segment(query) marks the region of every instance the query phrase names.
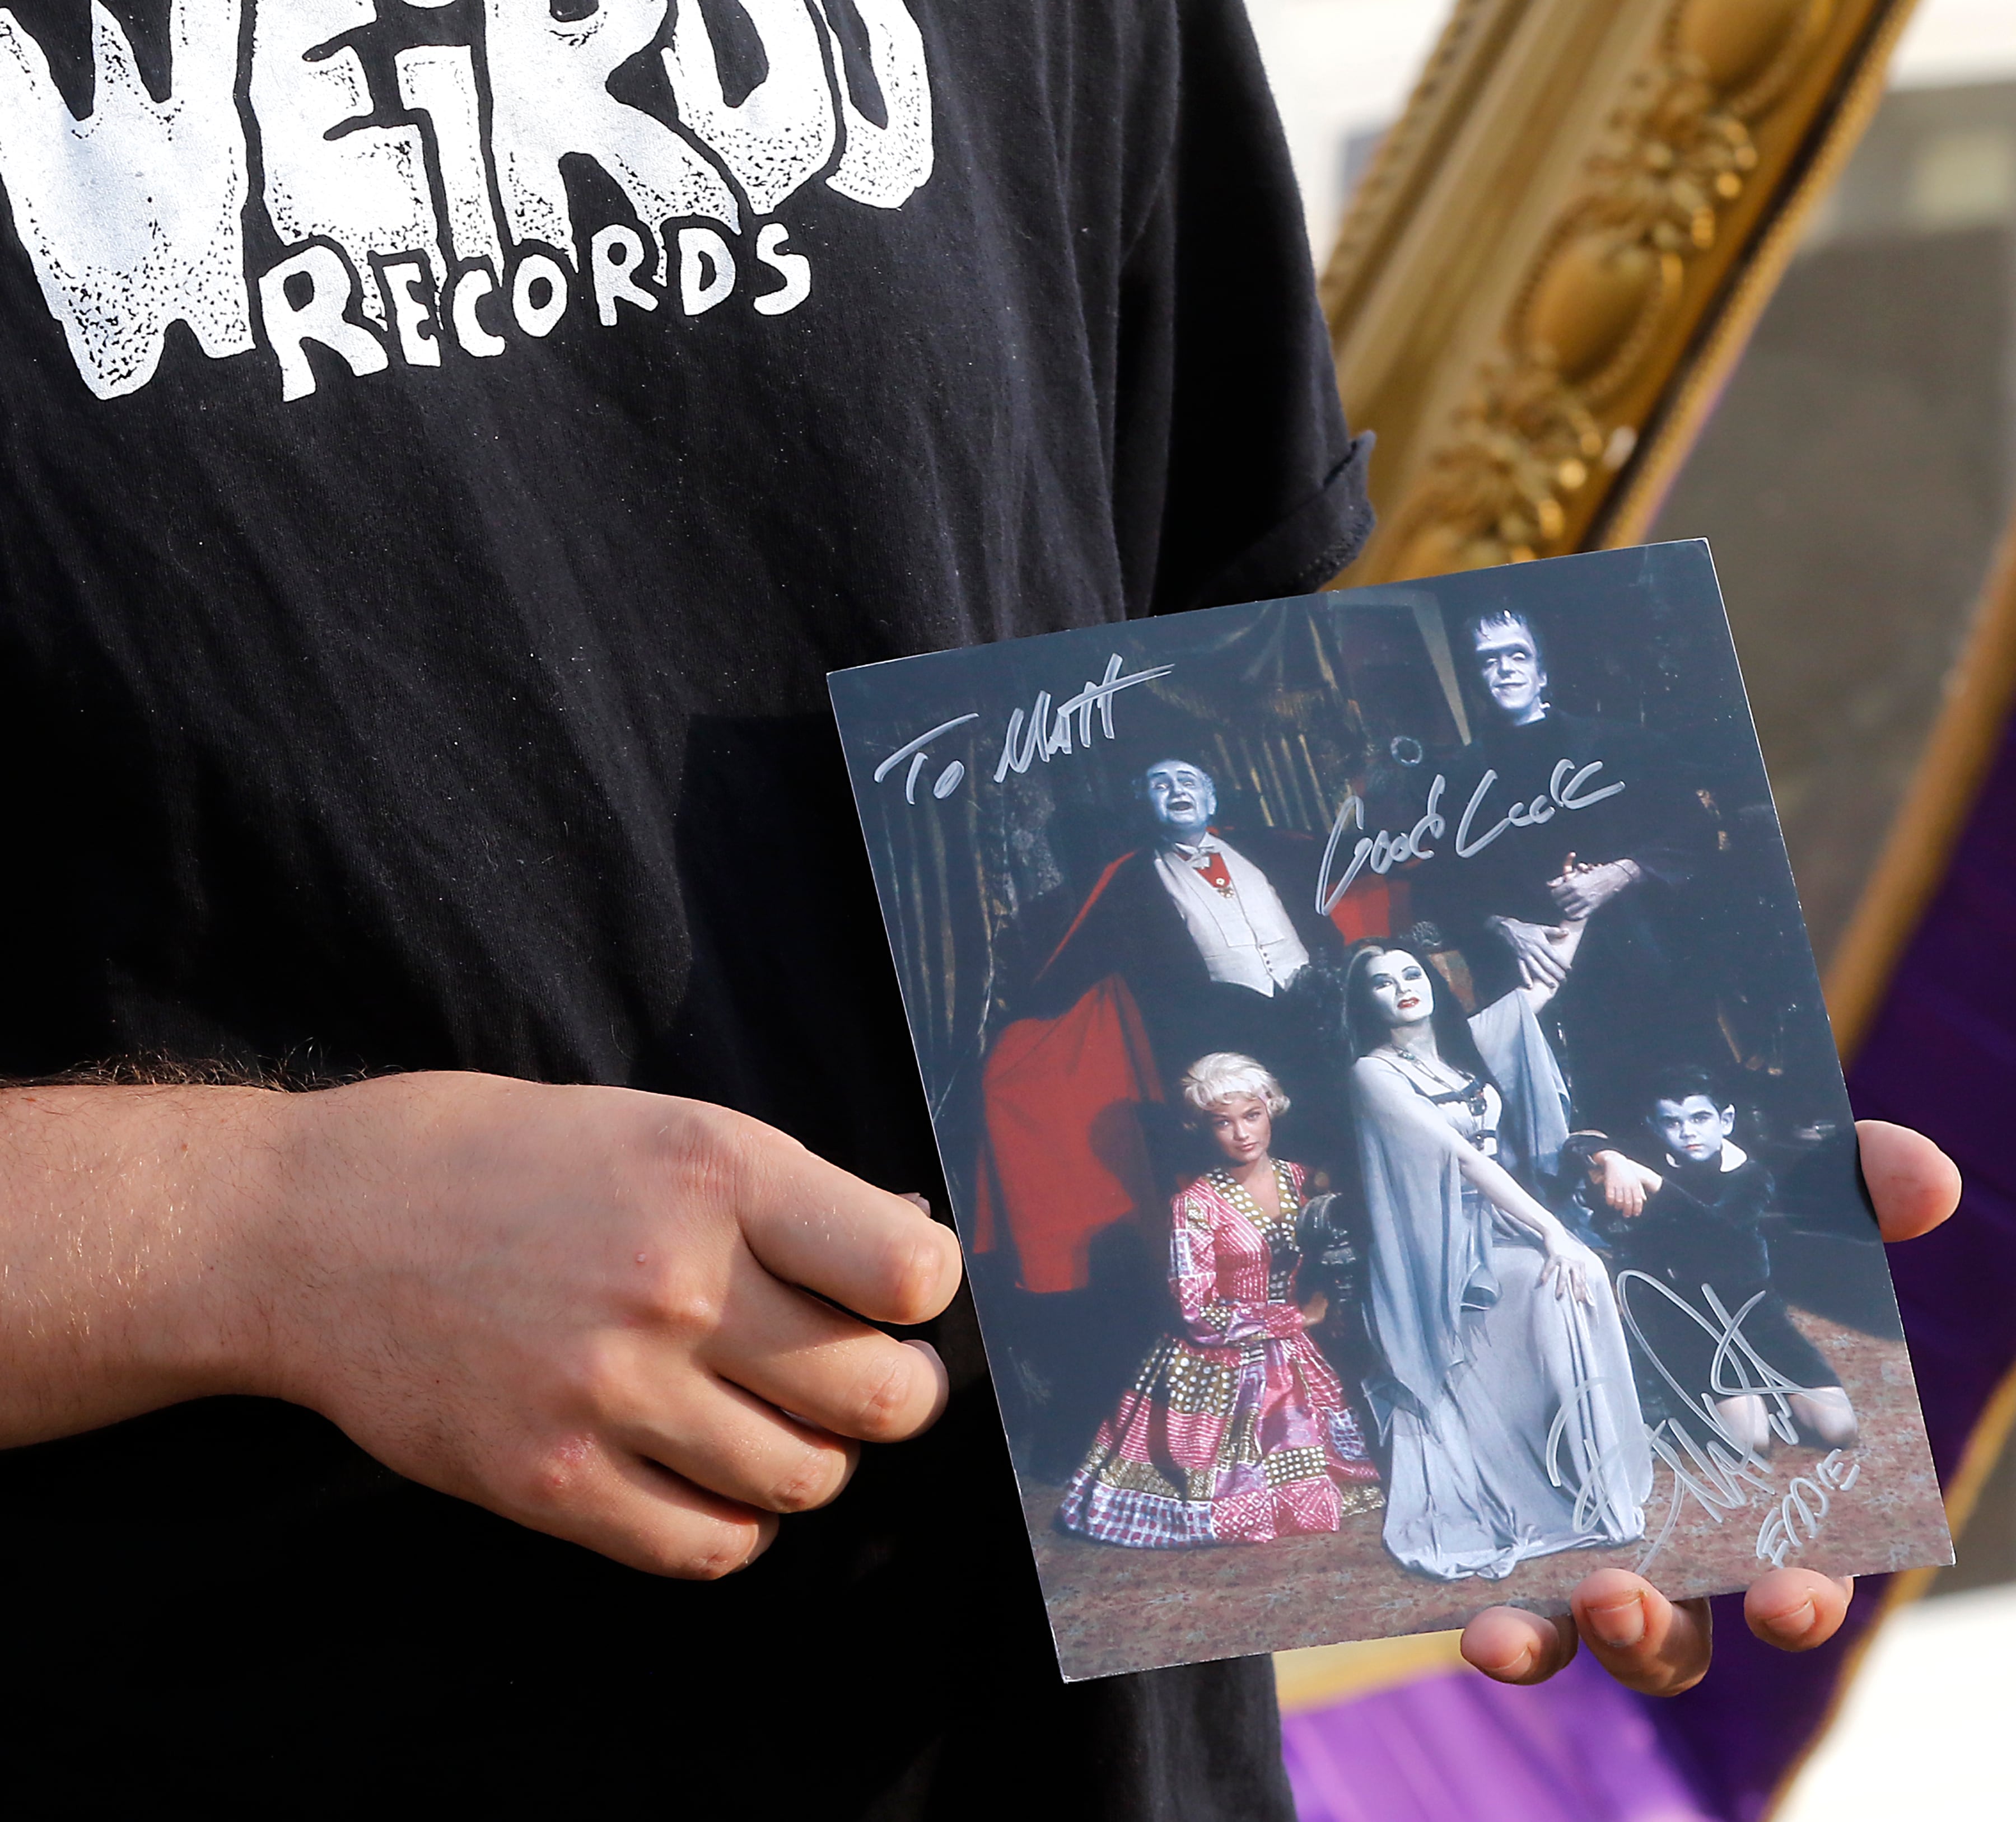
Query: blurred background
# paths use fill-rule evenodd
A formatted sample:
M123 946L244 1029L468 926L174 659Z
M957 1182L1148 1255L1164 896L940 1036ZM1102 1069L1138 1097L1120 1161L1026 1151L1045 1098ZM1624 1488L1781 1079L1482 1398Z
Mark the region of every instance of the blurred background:
M1823 970L1849 924L1925 745L2016 496L2016 0L1921 0L1897 49L1881 104L1838 180L1802 222L1798 249L1657 517L1654 538L1706 537L1713 547L1805 910ZM1928 1817L1949 1822L2016 1817L2016 1456L2006 1450L1957 1545L1958 1563L1880 1631L1821 1745L1769 1812L1786 1822ZM1247 0L1304 193L1312 259L1325 261L1356 182L1406 98L1454 6L1447 0ZM1345 1713L1357 1691L1283 1662L1291 1759L1306 1822L1381 1815L1352 1795L1349 1753L1373 1750ZM1567 1736L1527 1743L1557 1792L1552 1815L1653 1822L1713 1814L1653 1768L1594 1777ZM1403 1682L1419 1737L1459 1744L1463 1728L1483 1727L1445 1648L1426 1642L1373 1683ZM1410 1770L1421 1816L1508 1815L1424 1750ZM1616 1730L1640 1724L1589 1685L1588 1696ZM1330 1733L1297 1732L1296 1714L1330 1716Z

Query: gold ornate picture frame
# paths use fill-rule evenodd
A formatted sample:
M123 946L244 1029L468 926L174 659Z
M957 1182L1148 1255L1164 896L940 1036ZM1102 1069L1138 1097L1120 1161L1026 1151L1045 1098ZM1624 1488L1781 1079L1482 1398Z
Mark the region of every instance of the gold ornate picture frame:
M1888 56L1910 11L1910 0L1460 0L1408 107L1366 171L1322 280L1347 412L1381 437L1372 483L1382 527L1348 574L1352 584L1388 582L1638 538L1791 250L1798 221L1851 148L1880 95Z

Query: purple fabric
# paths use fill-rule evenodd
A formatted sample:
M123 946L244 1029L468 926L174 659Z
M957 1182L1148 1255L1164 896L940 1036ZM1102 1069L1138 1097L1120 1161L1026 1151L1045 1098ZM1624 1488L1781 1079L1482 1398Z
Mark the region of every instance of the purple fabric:
M1436 1676L1312 1713L1283 1717L1283 1751L1301 1822L1715 1822L1666 1760L1657 1731L1642 1708L1584 1655L1546 1686L1508 1689L1467 1673Z
M1670 1701L1634 1698L1611 1686L1586 1656L1548 1686L1505 1691L1478 1679L1440 1678L1284 1722L1287 1757L1304 1822L1608 1822L1712 1817L1717 1822L1755 1822L1824 1720L1845 1663L1882 1605L1885 1578L1863 1582L1841 1636L1818 1652L1787 1658L1748 1634L1737 1597L1716 1602L1717 1663L1700 1687ZM2016 1358L2016 727L2005 739L1946 880L1909 947L1849 1084L1857 1115L1892 1120L1928 1132L1957 1160L1967 1182L1960 1214L1940 1233L1893 1252L1890 1258L1935 1460L1949 1481L1985 1405Z

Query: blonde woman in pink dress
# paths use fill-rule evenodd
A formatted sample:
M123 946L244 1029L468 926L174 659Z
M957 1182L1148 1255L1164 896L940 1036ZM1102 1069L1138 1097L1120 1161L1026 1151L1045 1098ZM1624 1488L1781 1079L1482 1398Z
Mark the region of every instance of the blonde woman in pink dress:
M1377 1472L1336 1376L1307 1334L1294 1296L1304 1176L1301 1167L1271 1157L1272 1122L1289 1104L1276 1078L1251 1057L1216 1052L1197 1060L1179 1085L1192 1123L1208 1132L1221 1161L1173 1200L1169 1270L1183 1325L1154 1348L1071 1483L1058 1516L1064 1528L1101 1541L1136 1547L1179 1547L1337 1531L1345 1516L1381 1505Z

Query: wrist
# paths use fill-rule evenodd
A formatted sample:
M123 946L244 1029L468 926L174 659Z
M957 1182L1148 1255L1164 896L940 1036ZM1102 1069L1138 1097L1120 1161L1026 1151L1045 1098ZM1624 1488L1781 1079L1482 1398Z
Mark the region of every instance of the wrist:
M167 1086L27 1087L0 1095L0 1445L64 1435L192 1398L256 1389L266 1329L258 1259L272 1161L269 1118L286 1097L261 1089Z
M437 1132L446 1108L440 1089L457 1081L454 1075L418 1074L377 1078L337 1088L272 1096L266 1164L255 1207L246 1210L247 1333L255 1344L239 1358L246 1389L336 1416L345 1349L355 1349L380 1314L359 1287L385 1290L384 1277L401 1276L392 1255L409 1257L411 1240L430 1226L415 1205L416 1188L405 1168L416 1139L430 1126Z
M236 1210L240 1273L232 1316L237 1339L226 1363L240 1391L318 1408L312 1366L315 1338L328 1317L321 1305L337 1273L326 1253L337 1223L332 1204L338 1104L344 1089L276 1094L257 1117L261 1154L254 1178Z
M175 1398L274 1392L269 1368L275 1300L273 1240L283 1215L281 1143L292 1104L305 1096L256 1088L207 1087L175 1090L153 1112L166 1242L162 1255L173 1262L135 1338L140 1372L171 1387Z

